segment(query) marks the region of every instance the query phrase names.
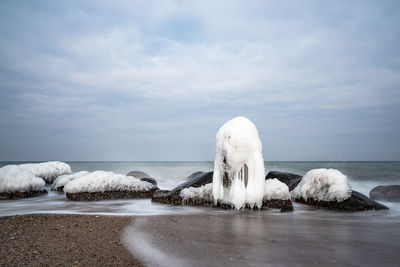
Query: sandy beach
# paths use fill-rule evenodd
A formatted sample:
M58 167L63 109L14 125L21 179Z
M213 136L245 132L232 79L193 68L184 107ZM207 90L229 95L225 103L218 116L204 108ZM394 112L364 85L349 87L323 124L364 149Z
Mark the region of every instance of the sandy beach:
M363 212L354 214L325 211L296 204L296 212L283 214L276 211L245 211L214 214L163 215L159 216L124 216L66 215L44 214L0 217L0 239L2 243L0 257L0 266L28 266L50 265L79 266L107 265L132 266L322 266L398 266L400 259L398 252L400 244L399 221L397 216L392 217L388 212Z
M94 266L98 265L129 266L144 266L137 260L124 247L121 242L121 236L122 230L131 223L132 217L104 216L62 215L45 214L31 215L0 217L0 239L1 243L0 258L0 266L53 266L57 265L70 266Z

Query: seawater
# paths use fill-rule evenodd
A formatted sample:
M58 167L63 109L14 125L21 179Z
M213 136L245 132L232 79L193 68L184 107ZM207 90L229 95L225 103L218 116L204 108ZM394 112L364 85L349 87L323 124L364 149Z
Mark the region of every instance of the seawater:
M76 202L68 201L63 193L52 192L48 186L49 194L45 196L26 199L0 202L0 216L4 216L20 214L41 213L90 214L125 215L147 215L178 214L220 212L215 209L184 207L174 207L166 205L153 203L149 200L118 200L91 202ZM308 171L315 168L331 168L338 169L348 177L352 189L367 195L372 188L377 185L400 184L400 162L297 162L265 161L266 173L272 170L290 172L303 175ZM213 171L213 161L203 161L201 162L67 162L74 172L85 170L90 171L102 170L125 174L134 170L146 172L157 180L160 189L171 189L185 180L187 176L197 171ZM400 205L396 203L383 203L391 208L391 214L400 214ZM20 164L24 162L0 162L0 167L10 164ZM301 210L303 205L295 205Z

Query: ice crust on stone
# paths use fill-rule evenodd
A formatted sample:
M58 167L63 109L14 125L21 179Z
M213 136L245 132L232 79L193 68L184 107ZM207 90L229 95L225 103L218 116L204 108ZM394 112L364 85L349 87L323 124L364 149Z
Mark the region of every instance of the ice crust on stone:
M290 195L288 186L277 179L275 178L273 179L269 179L265 180L264 187L264 200L271 200L273 199L286 200L290 199Z
M212 191L213 186L212 183L210 183L197 188L193 187L186 188L180 191L180 197L182 197L184 204L187 200L192 199L196 199L203 200L207 202L212 202L213 198Z
M236 209L244 208L247 203L251 207L261 207L264 194L264 187L265 175L264 162L262 154L262 145L255 125L248 119L244 117L236 117L223 125L219 130L216 137L216 155L214 164L213 185L213 199L215 205L219 201L232 204Z
M74 173L63 175L60 176L55 179L52 185L52 189L55 190L58 188L65 186L67 183L80 177L85 176L91 174L87 171L82 171Z
M51 161L53 162L33 163L23 164L19 165L21 168L32 173L35 176L43 178L46 182L51 183L56 178L61 175L68 174L72 173L70 166L67 164L63 162L55 161Z
M84 176L82 176L71 181L67 183L64 187L64 192L69 193L94 192L117 191L148 191L155 188L153 184L140 180L132 176L128 176L121 174L117 174L113 172L100 171L96 171Z
M303 198L306 200L309 198L319 201L341 201L346 199L351 196L351 188L345 175L339 171L335 169L326 169L322 168L320 169L315 169L308 171L301 181L297 186L292 192L292 197L296 199L299 198Z
M0 193L11 192L23 192L36 191L40 191L44 189L45 184L44 180L23 169L17 165L8 165L0 168Z

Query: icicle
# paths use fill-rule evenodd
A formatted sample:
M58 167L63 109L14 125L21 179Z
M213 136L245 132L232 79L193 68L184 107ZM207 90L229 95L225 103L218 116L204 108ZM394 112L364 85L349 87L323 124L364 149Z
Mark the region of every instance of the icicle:
M225 123L220 129L217 134L216 155L214 165L213 188L213 196L215 205L219 201L230 203L238 210L248 204L252 209L254 206L261 207L264 193L264 184L265 176L264 163L262 155L262 146L259 138L257 129L249 119L242 117L237 117Z

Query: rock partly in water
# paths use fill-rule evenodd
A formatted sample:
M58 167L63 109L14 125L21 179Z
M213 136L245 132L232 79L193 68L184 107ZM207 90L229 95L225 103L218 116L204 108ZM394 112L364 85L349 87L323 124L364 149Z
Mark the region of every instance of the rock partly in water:
M103 200L126 199L138 199L151 198L156 190L156 188L146 191L116 191L94 192L88 192L70 193L66 193L66 195L67 199L74 201L96 201Z
M157 186L157 181L149 175L147 173L140 171L132 171L128 173L127 176L132 176L141 180L141 181L145 181L150 183L156 186Z
M196 171L198 172L195 172L188 176L185 180L188 181L195 177L199 176L205 173L206 172L200 171Z
M51 189L52 190L59 192L63 192L64 187L67 183L76 179L90 174L88 171L81 171L79 172L78 172L70 174L62 175L56 178L53 183Z
M266 180L268 179L272 179L276 178L280 181L284 183L289 187L289 191L291 191L299 184L303 177L301 175L293 174L293 173L274 171L270 171L265 178Z
M312 205L320 208L326 208L330 210L350 212L362 211L373 210L385 210L389 208L372 200L366 196L356 191L352 191L349 198L342 201L317 201L309 197L306 201L304 198L299 198L294 201L302 203L309 205Z
M281 212L290 212L294 210L292 202L290 199L284 200L277 199L265 200L264 198L262 208L269 208L280 209Z
M207 184L212 183L213 176L213 172L209 172L205 173L201 174L203 175L196 176L185 182L179 185L173 189L169 191L163 190L159 190L155 192L152 198L152 201L166 204L179 205L183 204L182 203L182 198L180 195L181 190L191 187L196 187L194 188L200 187Z
M400 202L400 185L387 185L385 186L381 185L375 187L371 190L369 194L370 198L376 200L380 200L394 202Z
M38 190L40 191L35 191L17 192L4 192L0 193L0 200L11 200L25 198L35 197L45 195L49 193L45 190Z
M165 190L157 190L152 197L152 201L165 204L177 205L206 206L227 209L233 209L232 205L228 203L223 203L219 200L216 206L212 199L212 182L213 172L208 172L196 177L194 177L190 180L178 186L171 191ZM271 200L264 199L262 208L271 208L280 209L281 212L293 211L293 206L290 199L285 200L269 199Z

